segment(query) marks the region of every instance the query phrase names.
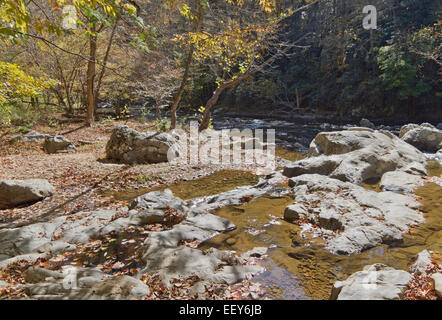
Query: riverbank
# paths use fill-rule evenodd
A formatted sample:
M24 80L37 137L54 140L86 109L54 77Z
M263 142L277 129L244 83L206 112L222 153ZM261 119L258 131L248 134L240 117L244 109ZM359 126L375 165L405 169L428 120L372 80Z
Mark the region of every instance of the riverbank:
M55 187L55 195L28 206L0 210L0 235L5 241L1 246L2 298L86 298L91 291L102 288L102 297L117 298L178 299L184 297L211 299L327 299L336 281L344 280L367 265L381 263L397 269L408 270L419 252L426 249L439 253L442 249L440 241L440 181L441 167L434 161L428 165L422 179L423 186L413 190L413 198L404 197L409 203L402 207L401 201L394 204L401 213L414 201L420 201L419 212L412 205L408 215L417 221L406 221L410 228L394 234L401 237L399 244L375 238L362 251L349 255L333 254L329 242L341 235L343 230L335 232L336 217L315 221L315 215L305 217L296 223L287 217L287 208L316 192L324 192L325 198L336 183L338 188L332 198L347 206L345 210L366 210L364 200L354 203L342 190L369 197L371 202L386 217L388 213L376 205L376 193L385 193L380 182L365 185L365 189L327 177L330 173L323 172L321 178L308 173L289 179L278 173L268 176L258 176L253 165L172 165L168 163L127 165L106 161L105 147L114 125L100 124L93 128L81 128L75 131L72 125L56 128L35 127L42 133L63 133L77 148L75 153L45 154L39 144L5 143L14 133L4 134L0 149L1 179L45 178ZM305 166L303 170L317 170L310 164L312 157L300 162L304 154L277 147L277 157L277 166L293 173L297 165ZM59 288L69 275L69 268L95 279L81 290L68 292ZM415 161L426 161L424 155L410 148L409 160L397 159L400 169ZM342 131L350 135L363 134L365 139L394 139L387 134L370 137L368 129ZM151 125L128 121L129 126L142 132ZM310 200L312 214L321 206L322 199ZM124 292L129 287L138 287L140 295ZM402 152L410 147L394 142ZM313 187L320 188L311 193L306 191L315 180ZM114 285L121 289L117 295L111 290ZM13 246L8 247L9 239L16 239ZM389 155L378 151L380 159ZM196 267L191 261L198 261L202 268ZM350 176L352 180L359 176L356 172ZM424 224L416 213L423 214ZM366 152L373 152L368 143ZM328 186L321 190L323 181ZM179 260L185 264L179 269ZM338 139L341 144L348 140ZM367 161L365 157L355 158Z

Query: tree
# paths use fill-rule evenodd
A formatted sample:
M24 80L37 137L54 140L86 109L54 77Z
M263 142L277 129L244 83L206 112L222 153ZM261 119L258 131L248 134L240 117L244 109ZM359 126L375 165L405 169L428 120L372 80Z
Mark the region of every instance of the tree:
M182 97L185 87L187 81L189 76L190 67L193 59L193 55L195 48L195 44L191 42L189 49L187 57L185 62L184 71L181 82L180 86L176 94L172 105L170 110L171 118L171 129L176 129L176 120L177 122L176 113L177 109ZM196 12L195 16L189 13L188 14L188 10L182 10L183 14L187 16L192 20L194 20L195 25L194 30L195 34L200 32L203 18L203 5L200 0L196 0L195 2Z
M188 48L188 52L184 67L184 71L180 86L176 94L170 110L171 116L171 129L176 128L176 112L183 95L186 83L188 79L191 65L194 57L195 49L198 43L198 39L187 44ZM192 33L198 36L201 32L205 9L209 8L210 5L208 0L194 0L194 10L192 11L188 3L186 2L181 3L180 13L189 20L194 22L194 27ZM272 12L272 2L268 0L248 0L252 3L258 3L262 11L267 12ZM231 5L239 6L240 7L244 5L244 0L224 0Z
M18 101L19 101L26 97L33 98L39 96L44 90L48 89L56 84L55 80L44 78L36 78L27 74L17 65L0 61L0 124L9 124L10 120L9 114L11 105Z
M140 8L134 0L124 1L100 0L73 0L72 3L79 17L75 24L89 39L89 53L86 57L81 54L72 53L77 56L81 56L87 60L86 93L87 104L86 125L93 125L97 99L106 67L108 56L118 20L124 15L133 16L139 14ZM59 36L69 31L64 29L62 23L63 15L60 11L62 6L66 4L66 0L48 0L49 7L35 0L28 3L22 0L7 0L0 3L0 37L5 41L17 42L21 40L25 40L29 37L40 40L59 49L62 48L43 37L48 34L55 34ZM97 80L96 75L98 34L108 27L112 29L105 56L101 64L102 68ZM139 26L143 26L142 20L135 20Z
M269 16L264 12L272 11L267 7L261 14L251 4L247 10L255 10L254 14L249 14L249 19L231 19L227 22L221 20L218 26L212 30L207 30L197 33L192 32L185 35L178 35L176 40L194 47L194 58L202 65L207 66L216 78L216 88L212 95L203 107L203 113L199 127L200 131L208 128L210 124L210 117L211 111L221 95L225 90L234 87L247 78L270 67L280 58L288 54L297 41L289 42L285 41L278 33L280 26L287 14ZM291 14L309 7L311 3L289 13Z
M405 52L401 51L398 47L392 45L390 46L385 46L380 48L377 57L377 61L382 72L380 76L388 90L397 89L399 99L404 100L410 97L417 97L429 90L429 85L420 79L418 79L418 68L411 63Z

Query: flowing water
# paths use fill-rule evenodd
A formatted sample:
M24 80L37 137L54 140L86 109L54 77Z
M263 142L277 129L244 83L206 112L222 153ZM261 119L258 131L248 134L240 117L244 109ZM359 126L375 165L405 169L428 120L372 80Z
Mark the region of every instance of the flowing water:
M237 170L220 170L210 175L192 180L183 181L167 186L162 185L157 187L119 190L118 191L110 190L101 191L102 196L110 197L119 201L129 201L139 196L152 191L161 191L167 188L171 190L175 196L185 200L193 198L207 196L228 191L240 186L255 185L259 180L259 176L254 175L253 173Z

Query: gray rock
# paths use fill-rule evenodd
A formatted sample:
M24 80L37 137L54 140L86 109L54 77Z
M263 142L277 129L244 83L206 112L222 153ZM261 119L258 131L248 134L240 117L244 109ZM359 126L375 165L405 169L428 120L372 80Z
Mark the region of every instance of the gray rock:
M5 268L18 261L27 261L31 263L35 262L36 261L40 258L47 258L50 256L46 253L30 253L32 254L28 254L18 255L11 258L9 256L5 255L3 257L0 253L0 269Z
M391 172L388 172L383 175L381 180L380 185L381 190L385 191L402 192L406 192L410 193L419 186L423 185L424 181L421 176L419 176L400 171L395 171Z
M410 270L412 273L421 274L425 274L428 267L432 265L431 259L433 259L428 251L429 250L422 250L418 255L415 263L411 266Z
M226 266L227 263L219 258L221 256L217 250L213 248L204 254L201 250L184 247L175 247L156 251L144 256L143 259L146 264L146 268L141 272L158 272L166 286L171 286L170 279L174 278L185 277L192 275L196 275L205 281L214 281L219 283L233 284L265 270L259 266L229 265ZM226 254L223 256L227 257L230 255Z
M141 281L132 277L128 276L118 276L116 277L110 278L98 283L94 284L92 288L94 294L102 297L108 299L112 298L113 299L141 298L149 295L150 291L149 287Z
M442 130L442 123L438 123L436 127L437 129Z
M379 178L386 172L395 170L410 171L410 166L414 167L418 167L419 171L415 174L426 174L425 168L426 160L425 155L418 150L387 131L375 131L365 128L354 128L344 131L319 133L310 145L309 157L300 161L295 162L284 169L283 174L289 177L293 177L303 174L320 174L329 176L343 181L347 181L359 184L367 179Z
M219 232L227 232L235 229L237 227L226 219L212 214L201 214L196 216L188 218L184 223L192 225L200 228L206 230L211 230Z
M370 121L367 119L363 118L362 120L361 118L360 125L362 127L366 127L371 129L375 129L375 125Z
M30 179L28 180L0 180L0 207L7 207L16 206L22 204L30 203L38 201L53 195L55 191L53 187L47 180L41 179Z
M402 126L399 133L399 138L401 138L408 132L414 129L419 128L419 125L417 124L409 124Z
M268 248L264 247L256 247L251 250L241 255L241 256L243 259L247 259L255 257L259 258L266 254L268 250Z
M62 279L64 275L58 272L38 267L29 267L24 273L24 278L26 282L31 283L35 283L45 281L47 278Z
M60 135L56 135L54 136L50 136L45 138L44 142L43 147L46 153L50 154L57 153L64 153L77 151L74 145L66 138Z
M50 252L61 250L70 250L75 247L71 244L87 243L91 238L96 238L109 232L115 230L111 228L105 229L109 224L118 222L121 218L113 221L113 217L118 211L106 210L101 210L92 212L81 212L68 216L63 216L53 219L48 222L36 223L17 228L0 230L0 260L5 260L16 256L29 254L33 253ZM121 223L120 226L123 227L130 225L130 223L125 224Z
M342 156L326 156L322 156L314 157L303 160L298 161L291 165L284 167L283 174L287 177L295 177L304 174L312 174L312 173L324 175L329 175L341 164L342 160Z
M129 209L145 210L150 209L160 209L173 208L185 212L187 209L183 201L179 198L175 197L170 189L166 189L163 191L153 191L133 199L129 207Z
M335 300L396 300L401 299L409 281L413 278L408 272L401 270L397 270L382 264L375 264L373 265L364 267L364 270L354 273L347 280L336 282L333 287L330 299Z
M15 135L11 137L9 141L10 143L21 142L39 142L50 136L51 135L46 134L42 134L33 130L30 130L28 133L24 134Z
M285 208L284 215L284 219L288 221L299 219L301 215L307 216L308 213L307 210L304 205L297 203L294 204L289 206Z
M424 127L432 129L436 129L437 128L433 125L429 123L423 123L419 126L422 127Z
M401 139L406 142L414 146L422 151L435 152L442 148L442 131L429 124L422 124L422 125L414 129L408 131L403 135Z
M194 212L180 199L173 196L169 189L162 192L153 192L143 195L132 202L131 209L124 218L113 219L118 211L104 210L89 212L81 212L68 216L57 217L47 222L35 223L20 228L0 230L0 261L0 266L25 256L19 254L27 254L29 259L36 259L43 256L48 257L48 252L71 250L77 244L83 243L128 226L163 219L165 209L175 208L186 214L191 213L185 220L175 225L169 230L158 232L150 232L141 249L142 260L145 264L144 272L158 272L166 285L171 286L169 279L194 275L201 277L201 283L209 283L215 281L219 283L232 284L248 278L252 275L264 271L263 267L244 265L242 258L229 251L220 251L213 248L205 252L182 245L187 241L204 241L222 232L233 230L236 226L227 220L209 213L205 214ZM97 269L65 266L62 273L34 267L28 269L25 273L25 277L28 282L24 287L27 294L33 299L138 299L149 295L149 288L142 282L132 277L107 275ZM223 194L216 203L220 205L237 201L238 199L232 195ZM256 248L247 258L264 254L267 248ZM265 193L266 183L251 188L258 194ZM196 292L200 289L195 287Z
M126 126L117 126L114 130L106 146L106 150L107 158L117 160L126 163L152 163L167 162L180 155L180 147L178 142L172 135L167 133L147 132L138 132ZM171 159L168 159L168 152L171 157Z
M191 215L195 215L208 212L226 206L240 205L243 204L242 199L245 197L251 197L254 199L258 198L266 194L271 190L275 188L274 185L269 183L265 180L261 180L258 184L254 186L248 186L238 187L230 191L225 192L215 195L210 196L191 199L185 202L186 206L189 207L190 213Z
M425 220L418 212L419 204L413 197L391 192L376 192L367 190L354 184L323 176L310 174L296 177L290 179L290 185L293 186L294 204L298 206L296 210L306 214L301 205L307 208L306 219L324 229L333 231L342 230L342 232L327 240L326 248L336 254L350 254L357 253L382 243L393 243L402 241L402 234L408 231L408 226L420 224ZM291 212L292 208L286 209Z
M149 287L141 281L129 276L110 276L94 268L83 268L68 266L63 269L63 273L55 272L54 276L52 279L45 277L46 283L25 284L25 292L33 299L55 299L84 300L88 299L92 300L101 299L138 299L149 295L150 291ZM53 274L54 272L38 268L37 275L39 276L29 278L32 280L39 280L46 275ZM35 268L25 274L35 275Z
M213 230L207 230L188 224L182 223L177 225L176 225L170 230L159 232L154 232L150 233L149 237L145 241L143 247L143 261L151 260L151 255L155 252L160 251L166 248L176 248L181 242L189 240L193 241L194 240L204 241L209 239L213 237L219 233Z
M433 282L433 285L435 289L436 293L439 297L440 298L442 298L442 273L436 273L432 275L431 278Z
M129 213L129 219L131 223L132 224L136 225L153 224L157 223L160 224L164 224L165 222L165 218L166 216L164 211L163 210L155 209L143 209L138 211L136 210L131 210Z
M441 163L442 161L442 149L438 150L435 156Z

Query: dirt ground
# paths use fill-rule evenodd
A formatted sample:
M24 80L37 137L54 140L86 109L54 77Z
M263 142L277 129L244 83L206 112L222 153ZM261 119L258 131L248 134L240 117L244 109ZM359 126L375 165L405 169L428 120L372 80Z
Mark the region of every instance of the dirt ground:
M105 190L119 191L128 189L149 188L172 184L184 180L190 180L209 175L219 170L226 169L253 171L254 167L250 165L203 165L193 166L185 164L181 165L172 165L168 163L127 165L112 163L106 160L105 147L115 125L125 124L139 131L150 131L154 129L152 124L134 121L97 122L93 128L85 127L80 124L64 124L54 127L38 125L32 128L36 132L51 134L60 134L66 137L77 147L77 151L73 153L47 154L42 150L42 143L9 143L10 136L17 134L17 130L6 130L0 131L0 179L25 179L38 178L47 179L56 189L55 195L32 205L19 208L0 210L0 228L13 227L55 216L99 209L115 209L128 204L123 201L119 201L106 196Z
M51 134L60 134L69 139L76 147L78 151L71 153L47 154L43 151L42 142L34 143L19 142L11 144L9 141L12 136L19 133L17 129L0 130L0 179L9 179L13 180L37 178L47 179L57 190L54 195L34 204L17 208L0 210L0 229L18 227L32 223L45 221L58 216L103 209L122 209L129 201L119 200L109 195L113 192L168 186L178 182L192 180L210 175L219 170L241 170L255 172L256 168L250 165L173 165L169 163L127 165L109 162L106 158L105 147L115 125L125 124L139 131L153 131L153 124L134 121L97 122L93 128L85 127L80 124L65 124L55 127L38 125L31 128L37 132ZM26 294L14 285L24 283L23 272L32 265L55 270L73 257L94 256L98 250L108 250L107 245L117 235L110 235L108 239L99 239L78 247L75 252L69 252L47 259L40 259L34 263L21 261L0 272L3 278L10 283L11 287L0 290L0 298L5 299L25 298ZM214 284L207 293L210 298L220 298L216 292L221 289L223 299L242 299L252 294L257 295L261 288L247 280L235 285L229 286ZM149 299L172 299L189 298L184 289L191 285L196 279L177 279L180 290L167 290L154 275L147 275L147 279L141 279L152 288L154 293ZM114 253L99 267L112 270L118 263L121 270L115 273L133 275L138 269L133 267L133 257L129 257L126 262L117 261ZM123 240L136 249L142 244L147 230L143 230L135 240ZM159 225L147 225L148 229L158 231ZM128 230L126 234L138 234L136 230ZM279 165L286 160L279 159ZM80 259L80 264L88 264Z

